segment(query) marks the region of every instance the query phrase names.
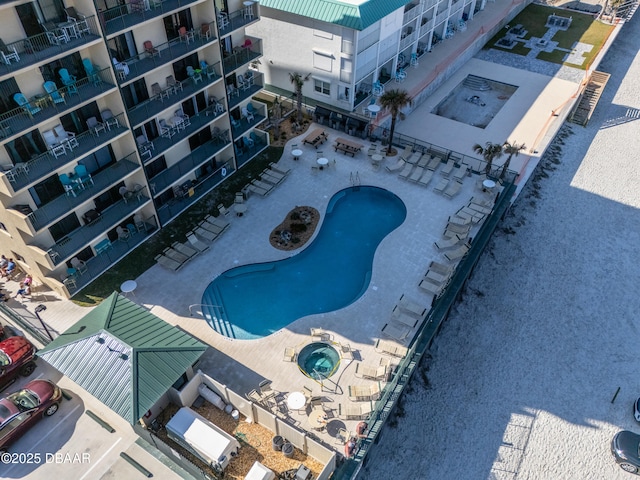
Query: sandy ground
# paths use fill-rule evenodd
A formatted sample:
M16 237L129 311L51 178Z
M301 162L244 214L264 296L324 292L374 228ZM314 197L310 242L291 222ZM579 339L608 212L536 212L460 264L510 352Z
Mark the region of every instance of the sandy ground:
M640 97L636 88L640 72L640 20L637 16L625 27L599 69L613 74L588 128L565 125L488 248L468 286L466 297L457 305L403 398L396 425L387 428L359 478L454 479L635 479L617 467L609 450L611 437L620 429L640 430L632 416L632 403L640 394L637 370L639 334L636 318L640 307L637 285L640 274L637 260L640 253L640 169L638 159L640 148ZM612 404L618 386L621 392Z

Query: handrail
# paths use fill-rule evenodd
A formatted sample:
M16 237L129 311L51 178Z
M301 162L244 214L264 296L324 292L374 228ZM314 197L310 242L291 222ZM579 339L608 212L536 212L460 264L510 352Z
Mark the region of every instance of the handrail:
M203 306L207 307L220 308L224 308L224 307L220 305L208 304L192 304L188 306L189 312L189 313L192 318L193 315L192 308L197 306L201 307ZM202 312L198 312L201 314L202 314Z

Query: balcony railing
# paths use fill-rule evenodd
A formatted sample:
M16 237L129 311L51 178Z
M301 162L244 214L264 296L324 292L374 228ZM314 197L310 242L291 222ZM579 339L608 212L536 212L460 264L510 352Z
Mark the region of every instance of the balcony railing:
M175 60L217 40L214 36L207 37L202 35L195 35L192 41L187 42L176 39L157 45L153 45L153 50L143 52L135 56L128 58L122 62L128 66L129 71L127 75L118 77L121 84L126 83L146 74L152 70L161 66L174 62ZM215 73L222 74L218 66ZM193 65L194 68L199 68L199 65ZM214 24L210 24L212 29Z
M225 36L242 27L258 20L259 18L256 6L252 4L251 8L252 16L247 15L248 11L244 7L241 9L230 13L227 17L228 21L223 28L222 23L218 22L218 30L220 37Z
M76 28L74 36L68 36L64 39L56 40L44 33L29 37L7 44L7 51L12 52L15 50L19 57L19 61L11 61L8 65L3 62L0 66L0 75L2 75L22 69L62 53L74 50L90 42L100 38L96 17L90 16L80 22L84 28ZM83 25L86 21L86 27Z
M179 131L175 132L171 137L165 137L161 136L153 139L154 148L152 152L153 156L147 160L145 160L145 163L149 163L154 158L160 155L181 141L189 137L206 125L212 122L222 115L223 115L225 111L219 112L209 109L207 109L189 118L190 125L183 128Z
M214 156L230 143L228 130L220 133L218 137L212 139L200 146L171 166L149 180L150 185L153 185L154 196L166 189L168 187L175 183L176 179L183 177Z
M231 94L228 101L230 109L234 107L239 104L246 99L251 97L258 92L264 88L264 83L263 74L257 72L253 72L253 81L248 88L244 89L235 89L235 93Z
M69 151L65 150L66 153L57 157L50 152L42 154L26 162L26 169L25 165L19 164L11 171L13 175L9 174L10 178L14 178L11 183L15 192L42 179L61 167L80 158L97 147L107 144L114 138L124 132L128 131L123 114L122 113L114 117L118 119L119 126L112 125L109 130L102 132L98 135L93 135L89 130L75 136L78 146Z
M80 250L91 244L96 239L113 228L124 219L130 216L144 204L149 201L148 197L141 195L136 199L124 201L124 199L118 201L101 211L101 215L95 220L87 224L77 228L49 247L51 249L58 254L55 263L59 264L67 260Z
M255 126L266 120L266 105L257 102L253 105L257 105L254 110L253 115L253 120L249 120L246 118L242 118L238 120L234 120L237 126L232 126L232 135L235 140L243 135L249 130Z
M210 78L202 74L202 80L197 83L190 78L180 81L181 88L164 90L169 94L168 98L161 99L162 95L157 95L146 100L128 109L128 114L133 127L145 122L154 117L158 116L159 113L174 106L176 110L184 100L191 97L197 93L222 78L216 75Z
M245 144L240 148L234 144L238 167L246 163L257 155L268 146L268 135L260 130L253 130L250 137L253 141L253 146L249 147Z
M123 257L155 233L158 228L158 223L155 215L144 219L145 229L135 231L126 239L113 241L110 248L95 256L85 261L87 269L84 273L75 277L76 289L71 289L70 293L75 294L94 280L111 267L115 262ZM59 281L60 277L52 277Z
M63 194L50 201L28 215L29 220L35 232L57 221L62 217L67 215L81 204L96 196L96 194L112 186L140 167L136 160L137 158L135 152L131 154L103 170L97 173L92 175L93 185L89 185L84 189L77 192L75 197Z
M164 225L194 203L200 199L223 181L225 177L233 173L231 162L225 163L217 162L218 168L209 175L197 179L195 184L191 187L195 193L190 196L183 196L179 198L174 198L157 209L158 216L162 224ZM223 164L225 171L225 175L222 174Z
M182 9L201 0L133 0L99 12L101 23L107 36L122 30L128 29L135 25L157 17L165 16L170 12L177 9Z
M417 8L419 4L415 3L417 4L411 4L407 6L405 6L405 10L408 6L409 9L405 11L404 15L403 16L403 25L406 24L419 15L422 9L421 8Z
M44 121L60 115L91 99L117 87L112 83L111 68L100 69L96 74L99 81L85 77L77 80L74 87L63 87L58 89L65 102L55 103L49 94L43 92L30 100L29 105L32 109L21 107L11 110L0 115L0 129L6 137L20 134ZM15 103L14 99L10 100Z
M358 37L357 52L359 54L373 45L378 42L380 34L379 28L364 36Z
M251 38L251 44L248 46L240 46L234 47L233 53L223 59L223 67L225 75L257 59L262 56L262 44L260 39Z
M403 51L406 47L414 42L417 38L417 33L418 32L414 31L412 33L408 35L401 39L400 44L400 50Z

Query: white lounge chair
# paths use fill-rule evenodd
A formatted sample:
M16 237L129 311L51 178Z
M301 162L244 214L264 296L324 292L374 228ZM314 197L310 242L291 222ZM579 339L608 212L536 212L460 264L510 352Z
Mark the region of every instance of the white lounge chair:
M443 292L444 285L436 285L428 280L424 279L419 283L419 287L423 290L428 293L430 293L437 297Z
M448 160L444 167L442 168L441 173L443 176L448 177L451 173L456 163L452 160Z
M434 188L435 193L443 193L443 192L447 187L449 183L449 180L445 178L442 178Z
M199 237L204 239L210 242L213 242L218 236L218 235L207 230L201 227L196 227L198 228L194 229L194 233Z
M367 401L376 400L380 397L381 387L379 382L375 382L368 385L348 385L348 396L350 400L355 401Z
M399 159L396 165L389 167L391 166L385 166L385 169L390 172L393 173L402 169L405 167L406 163L403 159Z
M395 305L391 315L392 320L405 325L411 328L415 327L418 321L418 319L411 316L401 311L399 307Z
M408 337L410 332L410 328L404 325L399 324L394 322L390 322L385 324L381 330L382 334L399 342L403 343Z
M402 171L397 175L401 178L407 180L408 179L414 167L415 166L409 163L406 163Z
M469 171L469 167L466 165L461 165L459 168L454 171L453 176L454 179L461 181L467 176Z
M350 344L342 344L338 343L339 349L339 351L341 359L348 360L354 360L353 351L350 346Z
M368 419L370 415L373 410L373 405L369 402L363 402L365 403L351 404L346 404L343 410L342 404L338 404L338 416L347 420L364 420Z
M385 365L373 366L360 363L357 363L355 372L355 376L361 378L365 378L377 380L382 380L386 379L387 373L387 366Z
M434 175L434 171L432 170L427 170L429 169L425 170L423 174L417 182L418 184L427 187L430 182L432 179Z
M452 180L448 185L446 189L443 191L443 195L448 198L452 198L459 193L461 189L463 184L457 180Z
M445 258L450 261L457 261L461 259L466 255L469 250L470 246L468 244L464 244L452 251L448 252L444 254Z
M424 318L427 312L427 308L414 301L410 299L404 294L402 294L399 300L397 305L404 311L411 315L415 316L417 318Z
M157 263L166 268L173 271L177 271L181 268L183 264L165 256L161 254L154 257Z
M310 330L310 334L313 338L317 338L321 340L322 341L331 341L331 334L323 329L321 328L313 328L313 326Z
M197 237L193 232L189 232L188 234L187 232L187 239L192 246L196 249L202 252L206 251L209 247L209 245L197 238Z
M198 250L189 245L178 242L174 242L172 245L172 248L177 251L185 255L190 258L191 258L195 256L200 252Z
M461 238L455 233L452 237L439 240L433 243L438 251L440 251L448 248L452 248L459 244Z
M428 165L427 163L427 169L434 171L436 170L441 163L441 159L440 158L435 156L431 156L431 160L430 158Z
M394 342L388 341L389 340L378 339L376 342L374 347L377 352L397 357L402 358L406 356L408 352L408 347L400 345Z
M287 347L285 348L284 357L284 361L290 362L294 362L296 360L297 354L295 348L291 347Z
M411 174L408 179L410 182L417 183L421 178L425 171L424 167L416 166L414 171Z

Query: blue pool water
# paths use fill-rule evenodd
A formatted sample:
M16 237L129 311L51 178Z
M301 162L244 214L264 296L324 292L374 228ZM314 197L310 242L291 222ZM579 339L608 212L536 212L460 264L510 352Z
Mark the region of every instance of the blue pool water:
M314 342L303 347L298 356L297 362L300 369L307 375L317 380L330 377L336 372L340 362L339 353L330 345L320 342Z
M370 281L375 250L386 235L402 224L406 216L406 206L395 194L377 187L360 186L348 188L337 193L330 199L318 233L313 242L297 254L284 260L236 267L225 272L213 280L206 289L202 297L203 311L209 323L216 331L231 338L252 339L264 337L307 315L332 311L345 307L359 298L366 290Z

